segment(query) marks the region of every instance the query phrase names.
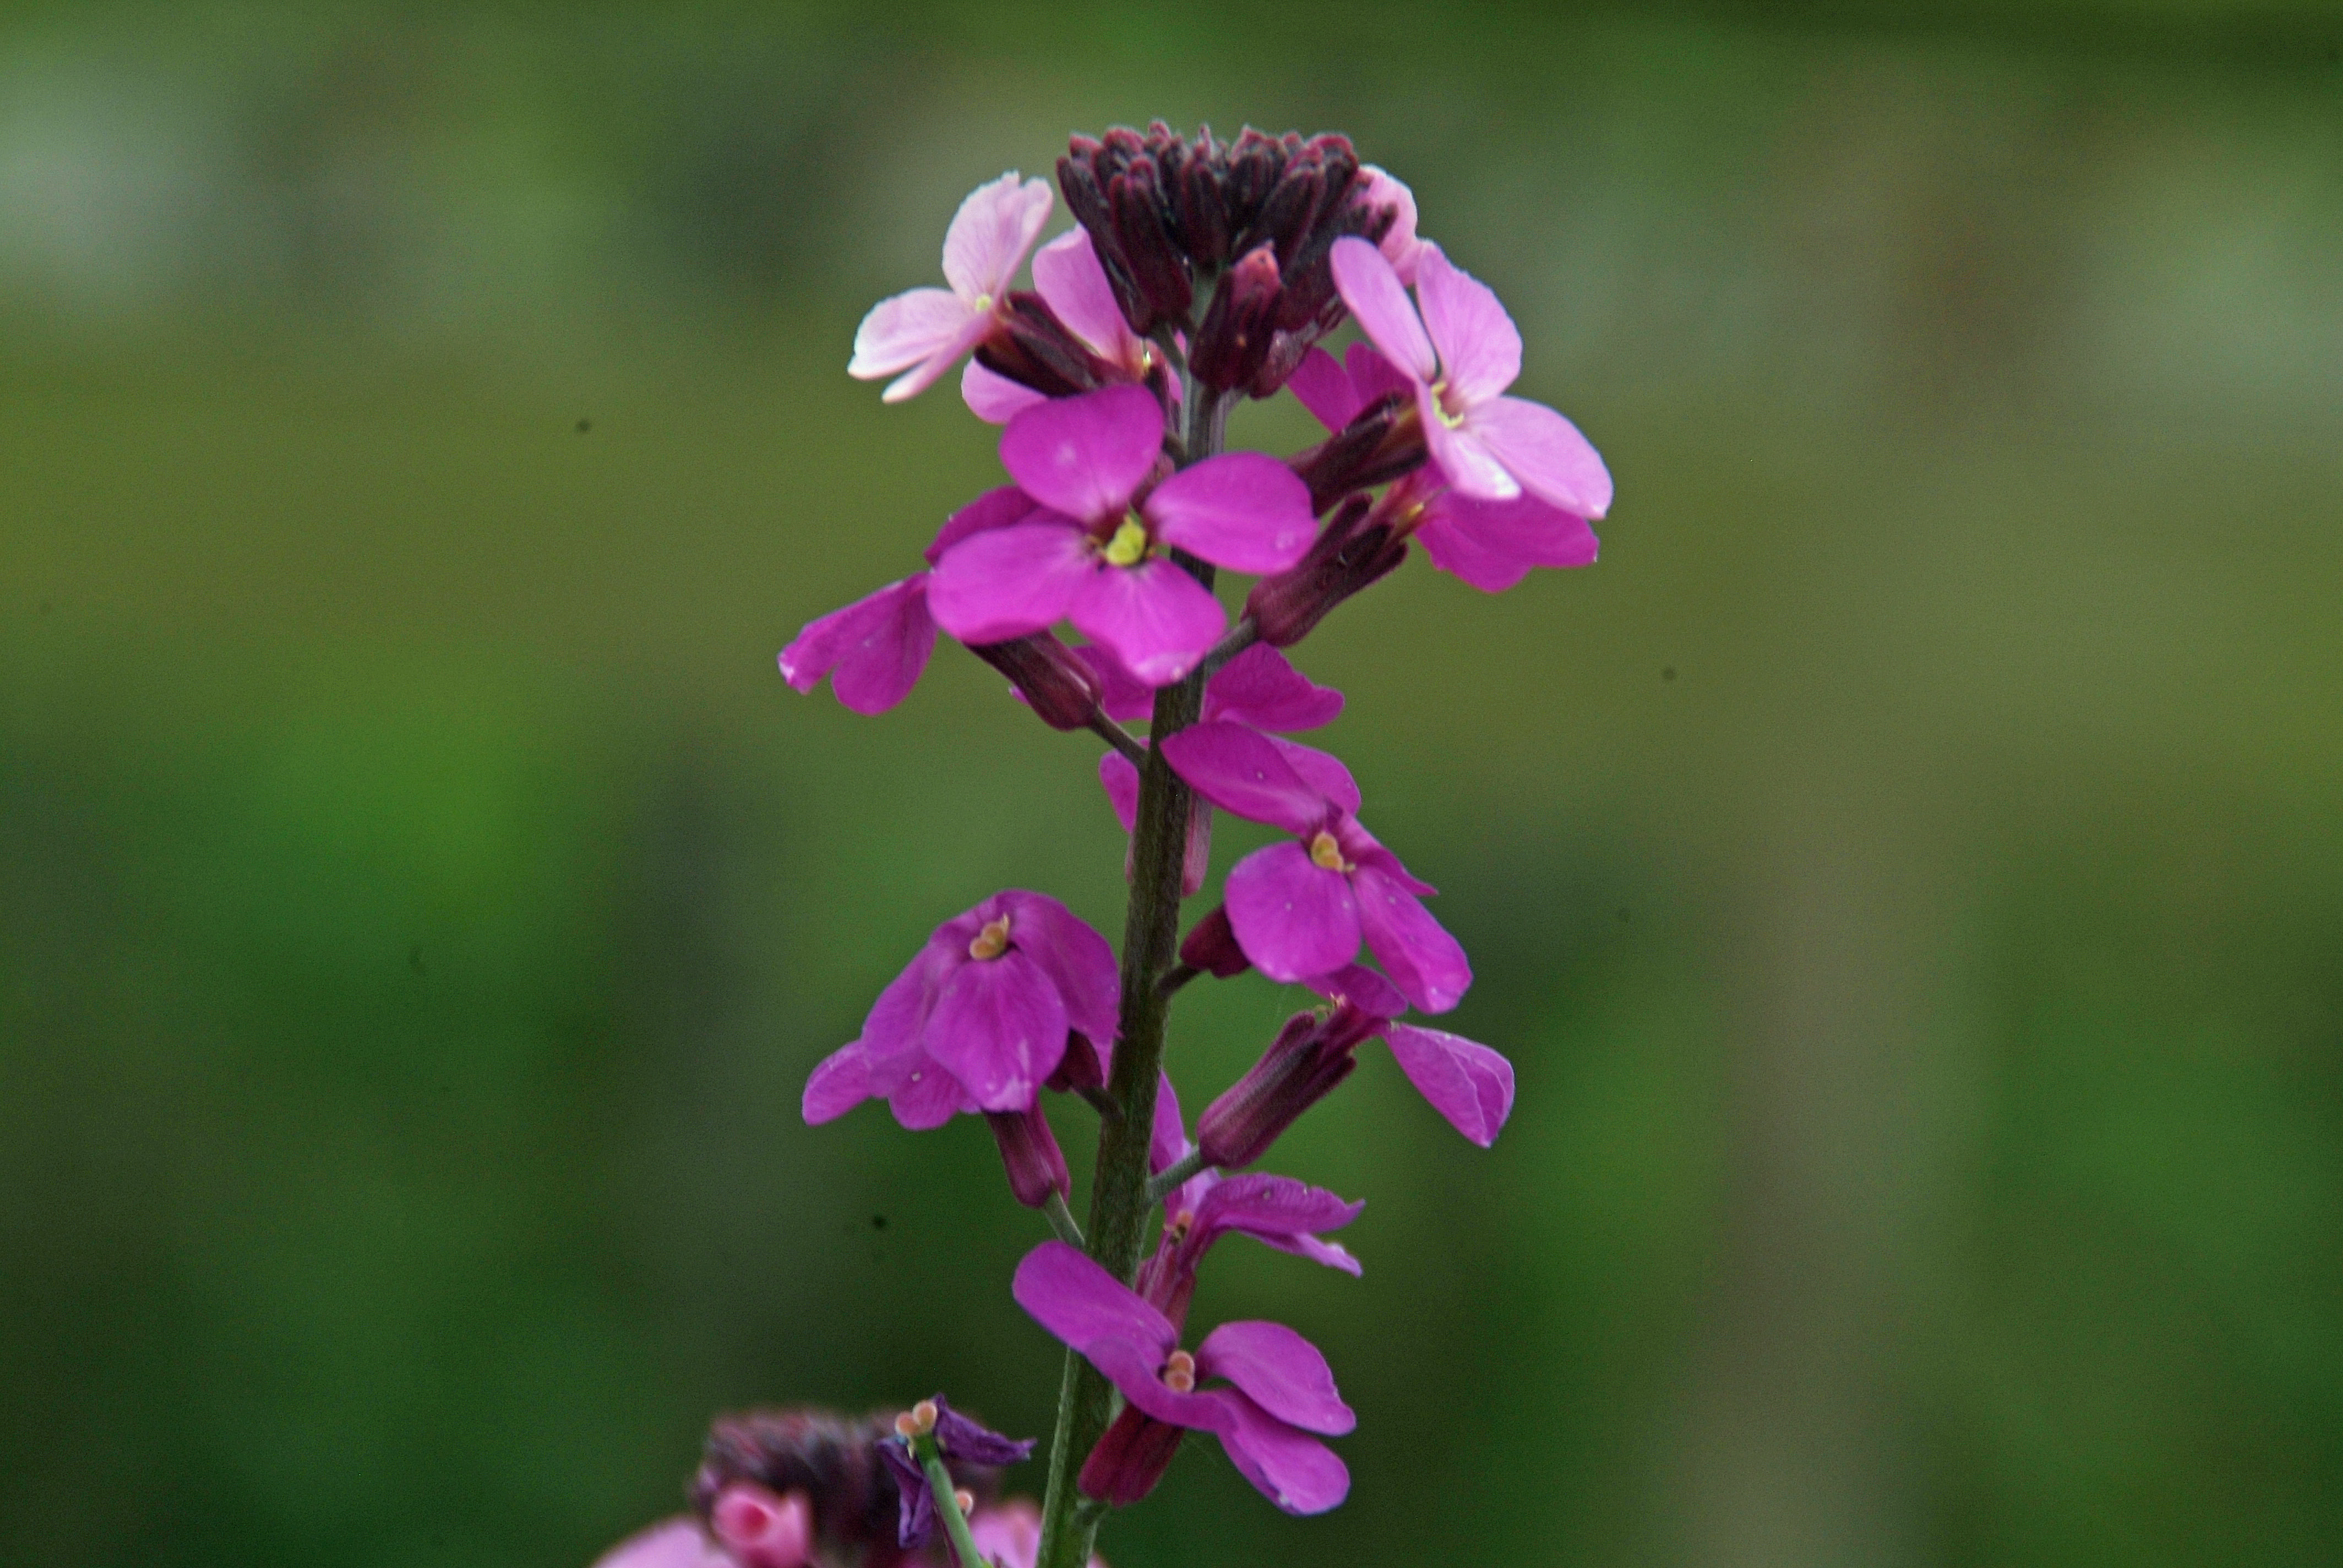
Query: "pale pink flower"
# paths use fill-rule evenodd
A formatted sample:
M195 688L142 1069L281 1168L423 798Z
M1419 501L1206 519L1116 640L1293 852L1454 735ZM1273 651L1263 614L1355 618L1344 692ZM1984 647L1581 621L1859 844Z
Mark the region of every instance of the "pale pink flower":
M1014 170L972 192L961 204L947 232L941 262L950 289L919 287L875 305L858 327L849 375L865 380L897 376L881 396L887 403L904 401L930 386L988 335L1001 314L1011 281L1049 216L1054 200L1048 182L1038 178L1021 183Z
M1157 351L1150 342L1132 331L1124 317L1087 231L1078 227L1044 245L1033 256L1032 272L1035 289L1061 326L1124 380L1144 382L1156 364ZM1002 424L1025 408L1047 400L1045 395L970 360L962 372L961 393L969 409L989 423ZM1174 377L1167 382L1175 402L1180 397L1181 382Z

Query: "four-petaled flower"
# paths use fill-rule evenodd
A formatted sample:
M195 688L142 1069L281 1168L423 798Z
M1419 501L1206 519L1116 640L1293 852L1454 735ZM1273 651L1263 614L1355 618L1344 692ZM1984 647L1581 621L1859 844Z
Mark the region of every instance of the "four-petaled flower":
M910 1131L937 1127L960 1111L1027 1111L1067 1050L1070 1030L1103 1052L1117 1032L1118 980L1114 957L1105 940L1053 898L1009 890L937 928L917 958L882 992L865 1020L860 1036L818 1064L804 1089L803 1114L810 1125L833 1120L867 1098L887 1098L899 1122Z
M1162 407L1144 387L1112 387L1027 408L1010 421L1001 443L1001 459L1033 509L1023 521L974 534L943 549L928 592L928 605L939 624L965 643L992 642L1040 631L1064 618L1118 657L1141 681L1158 687L1183 677L1220 637L1227 618L1214 596L1167 554L1173 548L1232 570L1268 574L1291 567L1308 548L1316 529L1306 486L1281 462L1259 453L1222 454L1173 474L1141 494L1158 467L1163 434Z
M1435 565L1487 593L1510 588L1535 567L1571 568L1593 564L1599 543L1587 518L1549 503L1526 490L1505 501L1475 498L1453 487L1437 461L1430 461L1393 483L1373 508L1373 518L1389 518L1399 532L1421 539ZM1363 412L1393 391L1413 397L1415 386L1369 344L1353 343L1340 364L1322 350L1313 348L1287 383L1305 407L1332 431L1341 431Z
M1313 1434L1340 1435L1353 1430L1355 1415L1342 1400L1324 1358L1305 1338L1282 1324L1257 1321L1225 1322L1207 1335L1192 1354L1179 1348L1180 1332L1164 1314L1072 1246L1049 1241L1027 1255L1015 1274L1012 1295L1045 1329L1082 1355L1121 1391L1129 1404L1085 1463L1079 1483L1084 1493L1118 1504L1137 1501L1159 1480L1183 1430L1209 1431L1218 1437L1240 1473L1275 1504L1292 1514L1315 1514L1338 1505L1348 1493L1349 1475L1342 1461Z
M1613 486L1599 455L1568 419L1543 405L1503 395L1520 374L1522 353L1520 334L1492 290L1449 263L1438 246L1426 241L1421 248L1416 281L1421 317L1389 259L1366 240L1348 236L1334 245L1331 262L1338 290L1363 328L1412 386L1428 449L1457 490L1482 500L1508 500L1525 491L1581 518L1601 518L1610 505Z
M1021 183L1014 170L974 190L962 203L948 228L941 263L950 288L921 287L895 296L874 306L859 326L848 374L864 380L897 376L881 395L890 403L906 400L930 386L991 331L1003 308L1011 282L1049 216L1054 200L1048 181L1037 178Z
M1436 890L1415 879L1357 819L1361 796L1347 769L1331 755L1269 738L1237 724L1221 721L1193 725L1162 741L1166 759L1198 793L1238 817L1285 829L1295 839L1258 849L1231 869L1224 884L1227 917L1246 958L1273 980L1299 982L1352 962L1363 938L1412 1005L1429 1013L1453 1008L1472 981L1470 965L1459 943L1424 910L1420 898Z

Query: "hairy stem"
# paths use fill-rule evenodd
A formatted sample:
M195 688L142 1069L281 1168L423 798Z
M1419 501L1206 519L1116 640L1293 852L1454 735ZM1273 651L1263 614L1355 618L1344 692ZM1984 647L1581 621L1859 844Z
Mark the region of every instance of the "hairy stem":
M1108 1091L1121 1115L1101 1119L1086 1251L1116 1278L1129 1282L1136 1271L1151 1205L1148 1195L1149 1151L1170 996L1157 982L1174 965L1191 792L1164 762L1160 745L1151 745L1140 765L1141 789L1132 838L1130 890L1121 959L1120 1030ZM1081 1463L1112 1419L1113 1388L1106 1380L1071 1350L1068 1351L1051 1447L1037 1568L1083 1568L1089 1560L1100 1513L1080 1507L1075 1481ZM1221 395L1188 378L1183 391L1188 424L1184 450L1189 466L1219 453L1223 444L1226 404ZM1201 669L1157 692L1150 735L1155 742L1197 721L1205 675ZM1214 577L1211 567L1175 551L1173 558L1209 588Z
M1199 1149L1192 1151L1150 1181L1146 1189L1150 1203L1161 1201L1164 1197L1194 1177L1206 1168L1208 1161L1202 1151Z

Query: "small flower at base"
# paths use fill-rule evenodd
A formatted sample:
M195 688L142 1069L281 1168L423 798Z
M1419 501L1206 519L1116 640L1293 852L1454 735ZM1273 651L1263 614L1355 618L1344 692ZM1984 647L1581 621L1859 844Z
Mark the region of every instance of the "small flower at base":
M1198 1143L1209 1163L1226 1169L1242 1168L1257 1161L1300 1115L1338 1085L1355 1069L1354 1039L1346 1042L1332 1024L1341 1009L1327 1016L1307 1010L1291 1018L1274 1040L1247 1074L1207 1107L1198 1123Z
M896 1437L878 1440L871 1446L895 1482L899 1503L897 1539L902 1550L918 1550L931 1543L939 1529L935 1499L917 1451L930 1442L956 1483L969 1478L961 1473L971 1466L990 1467L1021 1462L1031 1454L1035 1440L1011 1440L953 1411L940 1393L896 1418ZM990 1480L990 1467L975 1471L977 1479Z
M1067 1163L1039 1102L1022 1112L988 1112L985 1119L998 1143L1013 1195L1021 1205L1037 1210L1045 1206L1052 1193L1063 1198L1071 1195L1071 1182Z
M719 1493L710 1513L709 1529L740 1568L804 1568L812 1562L812 1523L808 1494L798 1490L780 1496L751 1482L734 1482Z
M1224 905L1218 906L1200 920L1184 938L1179 950L1182 962L1220 979L1232 978L1252 967L1237 942Z
M1270 356L1281 292L1281 281L1274 248L1265 242L1246 254L1221 281L1191 347L1188 366L1200 383L1223 392L1248 386Z
M1282 648L1301 640L1336 606L1394 570L1406 558L1407 545L1386 522L1375 519L1371 503L1362 495L1346 501L1315 539L1302 561L1290 570L1262 578L1252 587L1246 602L1246 614L1253 620L1262 642Z
M1158 1484L1176 1454L1187 1429L1154 1419L1135 1406L1126 1406L1096 1444L1080 1472L1076 1484L1083 1494L1115 1506L1126 1506L1145 1498Z

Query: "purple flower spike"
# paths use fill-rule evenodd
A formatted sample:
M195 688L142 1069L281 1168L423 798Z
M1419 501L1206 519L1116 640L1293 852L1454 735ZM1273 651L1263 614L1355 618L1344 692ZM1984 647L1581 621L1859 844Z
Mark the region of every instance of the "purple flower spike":
M1356 1276L1362 1272L1361 1262L1342 1245L1322 1240L1320 1233L1347 1226L1364 1206L1287 1177L1259 1172L1229 1178L1208 1167L1164 1197L1164 1227L1155 1253L1141 1265L1137 1291L1176 1325L1184 1323L1202 1258L1223 1234L1245 1234L1271 1247ZM1167 1075L1160 1082L1151 1143L1151 1166L1159 1175L1198 1147L1187 1138L1176 1094Z
M1259 849L1232 869L1225 884L1226 909L1237 940L1252 964L1274 980L1297 982L1353 962L1363 938L1410 1002L1424 1012L1445 1012L1460 1000L1473 977L1463 950L1424 909L1419 898L1432 892L1357 821L1358 789L1337 759L1223 721L1194 725L1164 741L1166 759L1201 795L1239 817L1286 829L1296 840Z
M1257 574L1282 570L1306 553L1317 527L1305 485L1282 465L1259 453L1223 454L1171 476L1141 497L1158 463L1163 432L1162 409L1152 394L1139 387L1115 387L1031 407L1011 419L1001 439L1001 460L1035 511L1022 522L961 538L942 550L928 598L937 622L966 643L993 642L1038 632L1066 618L1151 687L1184 677L1221 635L1226 617L1214 597L1168 556L1176 548L1220 566Z
M1459 491L1478 500L1503 501L1528 493L1572 515L1589 519L1604 517L1612 499L1612 481L1594 447L1566 417L1542 405L1503 395L1520 373L1521 336L1492 290L1451 265L1436 245L1422 245L1416 283L1420 317L1392 263L1373 244L1352 236L1335 242L1332 254L1332 274L1342 298L1376 347L1411 381L1430 454Z
M1098 1047L1111 1044L1116 1033L1119 988L1114 956L1106 940L1053 898L1010 890L940 926L916 959L879 997L858 1039L817 1065L804 1091L803 1112L809 1125L831 1121L867 1098L888 1098L899 1123L914 1131L936 1127L960 1111L1026 1112L1065 1054L1070 1029Z
M1011 280L1050 215L1053 198L1048 182L1039 179L1021 182L1013 171L974 190L960 205L946 235L941 263L950 288L919 288L884 300L871 309L859 327L848 374L860 380L897 376L881 396L889 403L903 401L930 387L991 332L1002 314Z
M1346 1497L1350 1477L1341 1460L1312 1434L1342 1435L1355 1426L1355 1414L1342 1400L1322 1355L1293 1330L1268 1322L1231 1322L1212 1332L1192 1355L1179 1348L1179 1332L1164 1315L1077 1249L1051 1241L1029 1253L1017 1271L1011 1293L1045 1329L1091 1361L1145 1418L1164 1425L1213 1432L1242 1475L1281 1509L1298 1515L1322 1513ZM1121 1503L1135 1498L1085 1464L1083 1489ZM1207 1380L1226 1380L1222 1386L1202 1387Z

